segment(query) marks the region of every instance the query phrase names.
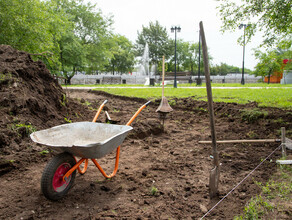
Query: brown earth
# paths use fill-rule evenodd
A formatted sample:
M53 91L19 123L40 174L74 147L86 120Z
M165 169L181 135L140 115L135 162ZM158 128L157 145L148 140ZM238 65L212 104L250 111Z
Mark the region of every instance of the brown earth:
M206 102L194 100L193 98L178 99L174 98L175 102L172 106L174 111L168 115L163 129L156 111L160 101L152 102L137 118L132 124L134 129L128 136L122 145L118 175L107 181L91 162L86 175L77 175L74 185L66 197L56 202L49 201L40 192L40 181L43 169L55 153L46 153L47 148L33 143L28 135L32 128L39 130L72 121L91 121L98 107L106 98L109 102L105 105L113 120L120 120L119 124L126 124L138 108L148 100L116 96L101 92L74 90L62 90L41 62L33 62L27 53L17 51L8 46L0 45L0 51L0 104L0 189L0 219L168 219L197 219L201 217L274 150L278 147L280 143L260 144L234 144L218 145L220 154L221 172L218 198L210 200L208 189L209 174L212 167L211 146L199 144L198 140L210 140L209 120ZM287 127L287 136L291 138L292 123L292 112L274 108L259 108L269 114L252 121L244 120L241 110L258 108L256 103L250 103L246 105L215 103L217 139L237 139L278 138L280 127ZM208 215L205 219L231 219L237 215L242 214L244 206L250 198L261 191L254 181L266 182L276 170L275 160L281 157L281 151L277 150L271 157ZM97 161L109 174L113 168L115 154L114 152ZM277 219L290 219L292 210L280 213L275 210ZM104 122L106 117L103 112L97 121ZM151 189L157 189L155 195L151 194Z

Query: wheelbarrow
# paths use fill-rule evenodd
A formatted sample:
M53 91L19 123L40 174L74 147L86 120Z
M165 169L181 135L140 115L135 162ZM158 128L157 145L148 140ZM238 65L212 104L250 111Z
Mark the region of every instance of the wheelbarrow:
M31 134L30 136L33 141L39 144L47 146L58 154L49 161L43 172L41 180L41 190L45 197L51 200L59 200L65 196L73 185L77 169L80 174L86 173L89 158L93 162L105 178L112 178L117 173L119 161L120 150L120 146L129 132L133 129L130 125L142 110L149 105L150 101L141 106L128 122L126 125L121 125L102 123L96 123L96 121L107 101L106 99L99 108L92 122L78 122L56 126L49 129L38 131ZM101 158L116 149L116 157L114 170L112 174L108 175L105 172L96 160L96 159ZM80 165L84 163L83 168ZM82 159L78 160L77 157Z

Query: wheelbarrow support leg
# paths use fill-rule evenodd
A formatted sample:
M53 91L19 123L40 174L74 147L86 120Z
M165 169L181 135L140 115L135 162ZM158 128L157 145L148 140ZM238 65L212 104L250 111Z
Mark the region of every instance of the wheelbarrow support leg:
M117 172L119 163L120 149L120 145L117 149L116 154L115 167L113 173L111 175L107 175L105 172L95 159L91 159L96 166L100 171L105 178L109 178L107 179L114 177ZM149 101L146 103L138 109L138 110L132 117L128 122L129 123L125 124L129 126L139 114L141 111L149 105L151 101Z

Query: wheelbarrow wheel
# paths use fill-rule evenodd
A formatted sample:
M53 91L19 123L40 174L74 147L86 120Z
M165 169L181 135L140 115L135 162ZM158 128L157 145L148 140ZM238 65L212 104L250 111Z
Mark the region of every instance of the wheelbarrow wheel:
M75 178L76 172L76 170L68 177L66 181L63 180L63 176L76 164L74 157L71 154L67 153L62 153L57 155L51 160L49 162L45 168L41 179L41 190L45 197L51 200L58 200L64 197L68 192L72 186Z

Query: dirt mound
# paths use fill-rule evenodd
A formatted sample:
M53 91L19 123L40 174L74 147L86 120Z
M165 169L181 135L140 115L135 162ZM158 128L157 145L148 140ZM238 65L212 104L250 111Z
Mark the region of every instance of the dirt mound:
M68 100L63 92L61 87L51 74L44 64L40 61L33 61L29 53L16 50L7 45L0 45L0 106L1 104L0 113L0 175L2 170L4 173L11 169L11 161L18 160L17 151L20 155L29 147L36 151L36 147L32 147L22 143L24 139L28 139L31 132L58 124L62 119L64 124L64 114L68 119L70 114L70 109L67 108L68 104Z
M1 79L0 83L1 87L1 91L0 104L5 108L0 110L4 113L13 116L20 114L26 114L34 116L30 120L41 120L46 122L57 115L57 110L61 109L61 102L63 93L61 87L52 76L44 64L40 61L34 62L28 53L15 50L11 47L6 45L0 45L0 73Z

